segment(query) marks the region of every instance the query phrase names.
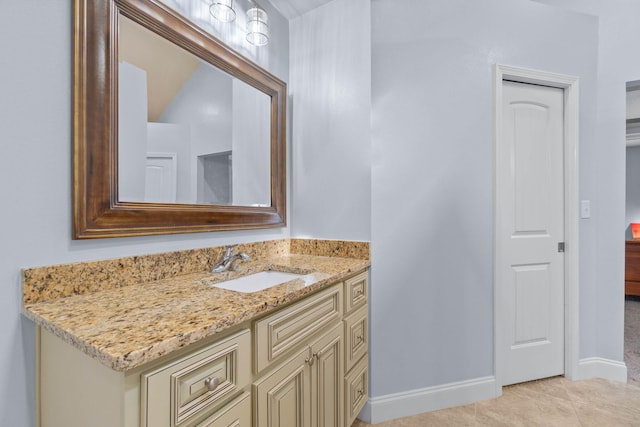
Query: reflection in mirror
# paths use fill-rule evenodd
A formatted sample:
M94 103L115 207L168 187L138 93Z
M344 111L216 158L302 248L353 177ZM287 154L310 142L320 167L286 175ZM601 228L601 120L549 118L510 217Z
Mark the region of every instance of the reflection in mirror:
M255 206L271 206L270 140L271 100L270 96L218 69L187 51L127 18L119 14L118 57L118 200L126 202L147 202Z
M286 83L236 52L208 33L157 0L75 0L74 67L74 239L81 239L272 228L286 226ZM146 33L136 26L148 29L143 50L157 65L149 67L135 54L130 32ZM205 104L187 104L186 100L204 100ZM216 77L213 68L223 71L222 77ZM164 45L159 52L155 44ZM245 105L255 107L247 112ZM157 83L155 74L162 76Z

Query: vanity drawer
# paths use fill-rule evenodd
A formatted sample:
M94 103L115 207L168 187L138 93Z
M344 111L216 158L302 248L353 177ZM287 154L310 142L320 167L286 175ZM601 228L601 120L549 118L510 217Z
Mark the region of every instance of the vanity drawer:
M348 372L368 351L368 306L365 305L350 315L346 317L344 321L345 327L345 372Z
M344 281L345 291L345 314L349 313L367 302L368 294L368 272L366 271Z
M338 321L342 318L342 284L337 284L260 320L255 323L255 335L256 373L262 372L273 362L281 356L294 351L302 345L306 345L308 338L324 327Z
M213 344L189 356L141 376L141 425L149 427L178 427L190 425L193 420L219 407L248 385L251 380L251 342L249 329Z
M245 392L233 401L226 405L219 411L209 418L198 424L197 427L251 427L252 416L251 415L251 393Z
M346 377L344 381L345 387L345 419L345 426L351 426L359 413L362 409L367 401L368 395L368 361L367 357L363 357Z

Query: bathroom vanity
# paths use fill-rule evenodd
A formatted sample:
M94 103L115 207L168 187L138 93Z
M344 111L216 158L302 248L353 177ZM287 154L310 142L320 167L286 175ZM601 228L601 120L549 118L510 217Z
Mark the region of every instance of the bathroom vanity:
M38 324L38 411L41 426L153 427L212 426L350 426L366 402L368 394L368 259L346 258L293 253L281 250L278 254L253 255L251 261L240 264L239 271L216 274L204 272L182 274L147 282L25 304L24 313ZM297 273L301 277L252 293L235 292L214 285L236 277L269 270ZM40 278L65 276L45 271L25 271L25 299L34 298L31 286L42 288ZM93 272L105 271L106 267L98 265ZM155 263L136 260L141 266Z

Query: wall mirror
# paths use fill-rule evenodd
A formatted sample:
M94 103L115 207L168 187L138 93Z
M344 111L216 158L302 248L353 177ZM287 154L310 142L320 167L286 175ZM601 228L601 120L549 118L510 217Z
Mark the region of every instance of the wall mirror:
M77 0L75 15L74 235L76 239L280 227L286 224L285 136L286 106L286 84L228 47L157 0Z

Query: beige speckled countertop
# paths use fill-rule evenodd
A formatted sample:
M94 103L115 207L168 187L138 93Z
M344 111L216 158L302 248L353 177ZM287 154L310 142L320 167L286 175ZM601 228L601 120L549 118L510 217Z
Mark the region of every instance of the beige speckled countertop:
M238 271L231 273L194 272L138 284L101 290L32 303L25 302L23 314L40 326L115 370L126 371L232 327L254 319L272 310L369 268L368 252L366 259L294 254L296 253L265 257L238 264ZM208 284L265 270L273 270L298 273L306 276L254 293L244 293L229 291Z

